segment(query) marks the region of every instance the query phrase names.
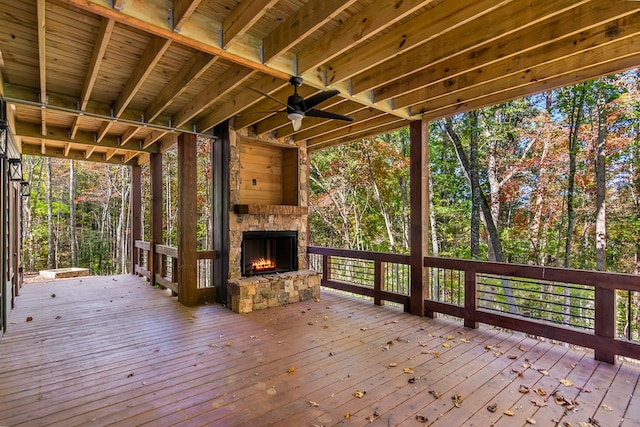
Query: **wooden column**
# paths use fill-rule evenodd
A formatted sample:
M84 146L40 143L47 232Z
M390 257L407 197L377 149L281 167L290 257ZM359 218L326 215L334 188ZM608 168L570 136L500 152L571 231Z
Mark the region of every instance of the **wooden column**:
M179 187L178 208L178 298L181 303L187 306L193 306L197 304L197 203L196 199L197 193L197 136L192 134L181 134L178 139L178 183Z
M150 219L150 246L148 267L150 275L150 281L151 285L155 285L155 274L160 272L160 266L155 251L155 245L163 243L163 203L162 180L162 154L158 153L153 153L150 157L150 174L151 196Z
M131 258L131 273L135 275L135 266L139 264L139 251L135 246L135 240L142 240L142 220L141 203L142 195L141 172L141 168L139 165L131 166L131 191L130 195L131 215L131 238L130 242Z
M213 178L213 248L217 253L217 257L214 261L213 280L217 302L227 305L227 288L229 265L229 181L229 161L230 139L228 121L213 128L216 139L213 143Z
M616 312L615 289L606 289L597 285L595 292L595 322L594 331L595 335L611 339L615 339L616 319ZM615 364L615 353L601 345L596 347L594 356L596 360L606 362L611 364Z
M428 269L424 267L424 257L428 255L428 223L429 219L428 188L428 168L429 156L428 147L429 123L425 121L415 121L410 123L410 196L411 218L410 228L411 292L410 313L417 315L424 316L424 299L428 297L429 287Z

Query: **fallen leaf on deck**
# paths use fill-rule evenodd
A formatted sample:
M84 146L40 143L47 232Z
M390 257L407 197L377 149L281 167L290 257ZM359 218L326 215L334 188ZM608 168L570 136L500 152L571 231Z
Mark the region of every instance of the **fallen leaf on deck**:
M435 399L439 399L440 398L442 394L437 392L433 390L430 390L429 393L433 396L434 396Z
M526 421L527 424L532 424L532 425L536 424L536 420L532 418L527 418Z
M366 393L366 391L361 391L357 390L352 394L357 398L363 398Z
M511 359L513 360L518 358L518 356L513 354L509 354L507 357L509 358L507 359Z
M564 385L568 387L572 386L574 384L573 381L564 378L559 381Z
M497 350L499 351L495 351L494 354L495 357L499 357L504 354L504 352Z
M522 385L520 385L518 390L519 392L524 394L529 393L530 390L529 387Z
M497 408L497 404L495 403L488 405L487 408L488 411L494 413L492 412L496 412Z
M503 413L508 416L514 416L514 412L510 410L505 410Z
M456 394L451 397L455 407L460 408L462 403L462 397L460 394Z
M416 415L416 420L421 423L426 423L428 421L427 417L420 415Z
M531 400L531 401L534 406L541 407L547 406L547 403L545 401L541 400Z
M442 347L447 348L451 348L451 345L447 343L444 343L443 342Z
M440 355L441 354L437 351L436 350L433 354L435 358L438 358Z
M461 338L460 341L464 343L469 343L469 340L464 338Z
M62 319L62 316L59 315L54 318L57 320Z
M418 342L418 344L422 347L426 347L430 344L426 343Z
M397 363L391 362L393 363L389 363L389 367L397 367Z
M316 402L312 401L308 401L311 407L319 407L319 404Z
M351 415L349 412L347 412L344 417L345 419L349 419Z
M521 344L518 348L519 350L524 352L525 351L526 351L522 345Z
M613 411L613 408L608 405L604 404L603 403L602 408L606 411Z
M451 335L448 335L446 339L448 340L452 340L456 338L455 337Z
M230 347L231 345L231 344L228 340L226 343L225 341L225 346Z
M535 393L540 396L546 396L547 394L547 392L541 388L540 387L535 390Z
M328 316L324 316L324 320L327 321L329 320L329 317Z
M587 389L583 387L575 387L582 392L587 393L591 393L591 390Z
M412 368L403 368L404 373L411 374L415 373L414 372Z
M597 426L593 424L588 422L579 422L579 427L595 427ZM568 427L570 427L569 425Z
M538 373L539 371L542 375L547 376L549 375L549 372L547 370L543 369L538 369Z
M361 331L365 331L369 328L363 327L361 327L360 329Z
M408 382L409 383L415 383L416 381L416 379L417 378L413 377L409 379Z
M489 345L485 345L484 349L488 351L494 350L493 349L493 347Z
M55 298L57 296L55 294L51 294L51 298Z
M28 316L26 319L27 322L31 322L33 319L33 317L32 316Z
M389 350L390 348L392 344L393 346L393 341L388 341L383 348L385 350Z
M323 328L325 329L328 329L329 327L329 326L325 324L324 326L323 324Z
M292 373L295 372L296 369L295 366L291 366L288 370L288 373Z
M532 366L528 363L523 363L522 365L524 369L528 369Z
M429 338L430 337L433 337L433 334L432 333L428 333Z
M129 377L133 377L134 375L134 373L130 373L126 376Z
M308 325L314 325L314 322L310 321L309 323L308 321Z
M336 354L334 352L330 352L329 355L329 356L333 356Z
M376 410L373 414L365 418L370 422L372 422L379 418L381 416L379 412Z

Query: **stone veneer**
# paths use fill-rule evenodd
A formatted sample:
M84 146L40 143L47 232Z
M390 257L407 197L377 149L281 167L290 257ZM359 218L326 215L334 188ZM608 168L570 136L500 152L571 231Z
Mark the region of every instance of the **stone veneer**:
M308 162L306 144L302 143L296 144L293 140L285 141L285 143L298 148L298 206L282 205L275 205L261 206L254 211L259 213L237 214L233 211L233 206L239 204L240 198L240 176L239 139L256 137L246 134L246 129L236 132L234 128L230 126L229 133L230 146L229 177L229 203L230 207L229 218L229 262L228 303L233 308L235 303L232 299L233 288L246 281L260 283L263 288L267 280L273 281L279 288L281 282L290 279L280 278L276 274L247 278L241 278L241 254L242 232L247 231L298 231L298 264L300 270L305 270L308 266L306 249L308 245L307 226L308 188ZM262 300L256 303L243 302L243 311L250 305L255 309L270 307L269 302L265 305ZM283 297L279 300L291 302L296 299L295 295L290 295L288 299ZM315 284L315 272L305 272ZM297 292L306 291L305 284ZM277 144L283 144L280 139Z
M320 273L309 270L300 270L291 272L256 276L228 280L228 292L231 309L237 313L248 313L255 310L259 310L311 299L320 299Z

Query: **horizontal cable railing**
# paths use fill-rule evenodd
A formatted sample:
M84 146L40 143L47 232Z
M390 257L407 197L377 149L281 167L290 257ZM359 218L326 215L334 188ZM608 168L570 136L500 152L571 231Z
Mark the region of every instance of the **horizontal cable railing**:
M485 323L595 349L597 359L613 362L615 354L640 359L638 304L640 296L640 276L636 275L535 266L529 266L443 258L427 257L423 265L431 270L430 280L431 296L425 302L425 311L427 315L437 312L463 318L467 326L474 327L477 322Z
M410 298L410 280L409 255L358 251L310 246L307 250L309 257L309 264L311 268L322 273L322 286L372 298L377 305L385 301L401 304L408 310Z

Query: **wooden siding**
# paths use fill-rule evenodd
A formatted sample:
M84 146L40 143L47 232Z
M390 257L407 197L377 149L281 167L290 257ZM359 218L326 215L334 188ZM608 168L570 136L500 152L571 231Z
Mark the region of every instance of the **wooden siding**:
M0 345L0 425L20 426L129 425L292 425L417 425L416 414L428 418L427 426L524 426L528 417L545 426L571 421L573 426L594 417L603 426L640 424L640 366L621 360L616 366L595 361L590 353L549 341L541 341L493 328L465 329L459 321L417 317L390 306L376 306L368 301L324 290L321 302L310 301L238 316L220 305L186 307L176 303L165 290L154 289L140 279L130 275L76 279L26 285L9 320L9 328ZM576 403L575 411L567 411L551 397L552 392ZM462 404L455 408L451 396L461 394ZM517 392L521 384L531 388L528 394ZM491 413L486 407L495 402L498 411ZM574 382L569 387L559 383L562 378ZM533 391L539 388L548 394L540 397ZM368 418L377 413L380 417L371 424ZM532 400L543 402L546 406L533 406ZM354 396L356 391L364 392L362 399Z

